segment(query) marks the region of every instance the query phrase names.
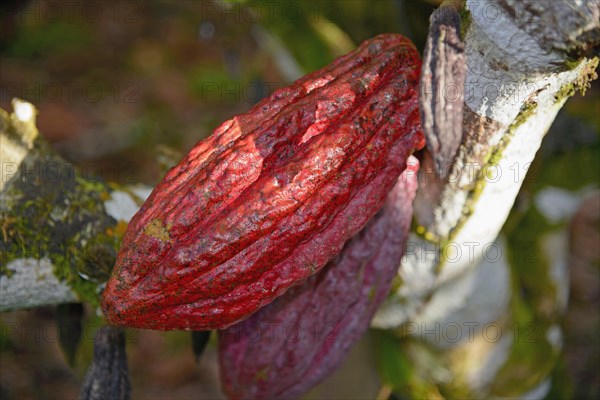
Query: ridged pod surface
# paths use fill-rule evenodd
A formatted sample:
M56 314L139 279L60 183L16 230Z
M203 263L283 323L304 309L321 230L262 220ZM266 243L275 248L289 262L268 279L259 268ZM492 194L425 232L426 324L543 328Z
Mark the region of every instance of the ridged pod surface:
M113 273L103 293L102 307L107 319L114 324L160 330L182 329L205 330L226 327L247 317L320 269L339 252L345 242L362 228L381 206L413 150L424 147L417 102L420 58L412 43L401 35L386 33L364 42L353 52L277 91L247 112L223 123L206 139L198 143L181 162L166 175L131 221L124 237Z
M386 297L402 257L412 215L412 202L417 187L416 176L418 161L411 156L411 167L403 173L388 198L384 207L368 224L365 228L345 245L341 253L318 273L299 286L294 287L247 319L219 332L219 349L221 377L224 392L232 399L285 399L296 398L335 370L345 357L351 347L367 329L376 309Z

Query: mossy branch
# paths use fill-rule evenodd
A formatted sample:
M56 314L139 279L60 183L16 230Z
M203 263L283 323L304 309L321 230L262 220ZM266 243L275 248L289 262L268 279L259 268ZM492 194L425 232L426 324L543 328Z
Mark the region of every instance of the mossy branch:
M139 207L140 197L99 180L85 179L73 165L62 158L39 136L35 121L37 110L30 104L14 98L12 114L0 109L0 139L2 158L2 179L0 183L0 311L82 300L97 305L99 293L113 266L121 237L133 212Z

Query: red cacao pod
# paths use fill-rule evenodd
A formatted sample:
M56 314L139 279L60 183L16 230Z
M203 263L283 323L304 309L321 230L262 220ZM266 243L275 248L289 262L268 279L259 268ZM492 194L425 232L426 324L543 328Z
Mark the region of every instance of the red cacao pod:
M360 233L347 242L340 254L320 271L301 285L289 289L286 293L245 320L219 332L221 378L224 391L231 399L287 399L299 396L332 372L343 360L350 348L366 330L376 309L385 298L402 257L412 215L412 202L417 187L416 172L419 162L411 156L413 167L403 173L390 194L383 208Z
M247 317L320 269L339 252L346 241L363 227L381 206L413 150L425 145L420 126L417 98L420 58L413 45L401 35L388 33L364 42L353 52L279 90L246 113L225 122L208 138L198 143L183 160L166 175L131 221L123 240L112 275L103 293L102 305L106 318L114 324L161 330L178 329L206 330L226 327Z

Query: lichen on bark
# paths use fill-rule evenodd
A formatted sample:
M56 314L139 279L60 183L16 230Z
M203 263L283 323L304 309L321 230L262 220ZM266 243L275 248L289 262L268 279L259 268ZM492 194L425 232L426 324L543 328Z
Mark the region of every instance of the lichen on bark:
M47 259L52 263L55 277L69 286L81 300L97 305L99 284L105 281L112 268L120 239L119 230L115 228L117 222L104 211L104 202L110 195L111 189L103 182L84 179L75 167L57 154L37 133L34 120L35 112L30 116L34 122L27 124L5 111L0 109L2 142L15 149L24 151L24 157L6 161L2 173L3 188L0 194L0 247L2 254L0 261L0 279L10 279L15 271L11 269L12 261L24 259ZM13 102L15 108L26 103Z

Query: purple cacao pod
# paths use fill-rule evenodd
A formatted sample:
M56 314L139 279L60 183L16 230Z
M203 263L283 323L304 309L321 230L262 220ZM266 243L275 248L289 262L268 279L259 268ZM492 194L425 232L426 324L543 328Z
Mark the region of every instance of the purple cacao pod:
M219 332L219 344L221 376L224 391L232 399L252 399L295 398L308 390L334 370L343 360L351 347L367 329L373 315L390 290L391 283L402 257L412 215L412 201L417 187L416 176L418 161L411 156L409 166L401 176L389 195L383 208L363 230L346 243L341 253L319 272L300 285L292 288L272 303L264 307L247 319Z

